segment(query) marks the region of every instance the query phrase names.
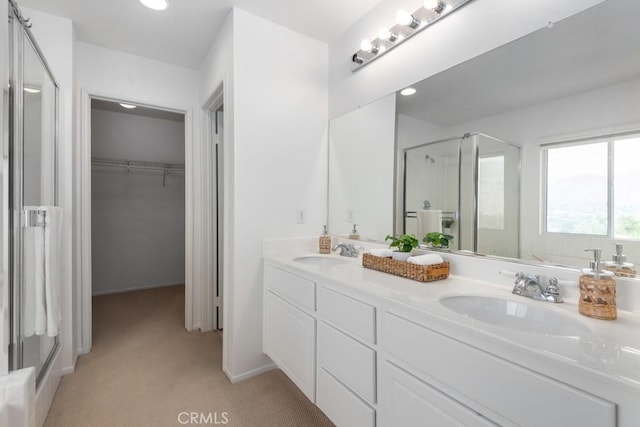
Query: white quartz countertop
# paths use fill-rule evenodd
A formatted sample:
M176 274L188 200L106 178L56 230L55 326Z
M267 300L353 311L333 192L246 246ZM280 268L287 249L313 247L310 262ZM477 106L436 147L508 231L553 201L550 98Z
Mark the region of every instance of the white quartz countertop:
M619 310L617 320L608 321L589 318L578 313L577 300L567 300L559 304L537 301L511 294L512 287L452 275L446 280L423 283L364 268L361 257L355 258L340 257L336 255L323 255L349 260L345 263L331 266L300 263L292 260L296 257L308 255L321 256L316 253L312 254L297 253L265 256L265 261L308 277L315 278L329 287L379 298L382 304L388 303L399 305L427 317L440 327L445 328L447 334L459 334L459 339L472 337L490 349L509 348L520 353L525 353L537 359L554 363L559 362L581 374L595 375L604 380L613 380L617 384L627 386L632 393L640 393L640 315ZM585 332L577 336L557 336L521 331L482 322L452 311L440 303L442 297L468 295L491 296L531 304L542 304L545 308L567 317L585 327Z

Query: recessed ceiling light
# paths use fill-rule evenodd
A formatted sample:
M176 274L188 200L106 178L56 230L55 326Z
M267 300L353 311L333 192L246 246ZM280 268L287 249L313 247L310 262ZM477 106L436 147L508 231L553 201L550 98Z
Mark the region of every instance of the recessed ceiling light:
M39 89L27 87L24 87L24 91L28 93L33 93L31 94L39 93L42 91Z
M404 96L408 96L412 95L416 93L416 89L411 87L409 87L404 89L399 93Z
M124 103L120 103L118 104L127 109L133 109L137 107L134 105Z
M151 9L160 11L164 10L168 8L169 4L168 0L139 0L143 5Z

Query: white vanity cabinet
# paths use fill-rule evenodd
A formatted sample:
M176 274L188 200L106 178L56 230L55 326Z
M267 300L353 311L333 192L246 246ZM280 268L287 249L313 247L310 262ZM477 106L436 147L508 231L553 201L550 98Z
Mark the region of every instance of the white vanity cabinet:
M318 289L318 356L317 379L318 383L316 404L337 426L360 427L372 427L376 425L376 413L375 409L377 384L376 377L376 351L374 346L376 341L376 307L372 305L320 285Z
M637 387L575 363L565 363L547 354L488 333L481 325L464 325L437 306L439 294L405 281L384 276L371 287L359 271L331 269L310 272L284 262L266 261L264 277L264 351L315 404L339 427L492 426L535 426L626 427L640 425L639 393ZM341 282L340 271L348 278ZM573 342L561 340L567 345ZM631 357L621 353L619 357Z
M451 338L393 312L385 311L383 318L384 353L391 360L384 362L382 375L385 379L384 414L388 426L417 425L409 421L433 417L437 419L447 418L451 421L433 425L491 425L489 419L502 426L550 426L616 427L616 405L597 397ZM411 417L406 424L398 422L397 416ZM406 395L406 399L393 395L394 391ZM408 377L403 370L412 372Z
M311 401L315 402L316 348L315 291L316 283L312 281L270 265L265 265L264 280L264 299L263 350L276 364L304 393Z

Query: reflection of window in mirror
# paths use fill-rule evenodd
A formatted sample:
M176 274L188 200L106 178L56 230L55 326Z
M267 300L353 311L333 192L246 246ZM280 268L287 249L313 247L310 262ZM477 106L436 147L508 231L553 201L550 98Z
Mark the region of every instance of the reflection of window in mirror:
M505 209L504 178L504 155L484 157L479 158L478 171L478 228L500 230L504 229Z
M640 132L636 134L593 139L587 141L560 143L542 147L544 156L546 175L546 231L552 233L566 233L603 236L626 239L640 239L640 194L634 187L640 180L640 165L636 159L640 159Z

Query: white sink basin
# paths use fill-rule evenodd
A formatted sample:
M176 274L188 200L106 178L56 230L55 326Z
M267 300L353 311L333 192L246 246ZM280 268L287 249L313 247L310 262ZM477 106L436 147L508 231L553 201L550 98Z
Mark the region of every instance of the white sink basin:
M531 333L558 336L583 336L591 334L589 329L577 320L563 313L542 305L552 303L520 301L489 296L466 295L464 296L451 296L440 299L440 303L445 307L455 312L476 320L509 329Z
M307 264L323 265L330 266L344 264L350 262L346 259L328 256L303 256L292 259L294 261Z

